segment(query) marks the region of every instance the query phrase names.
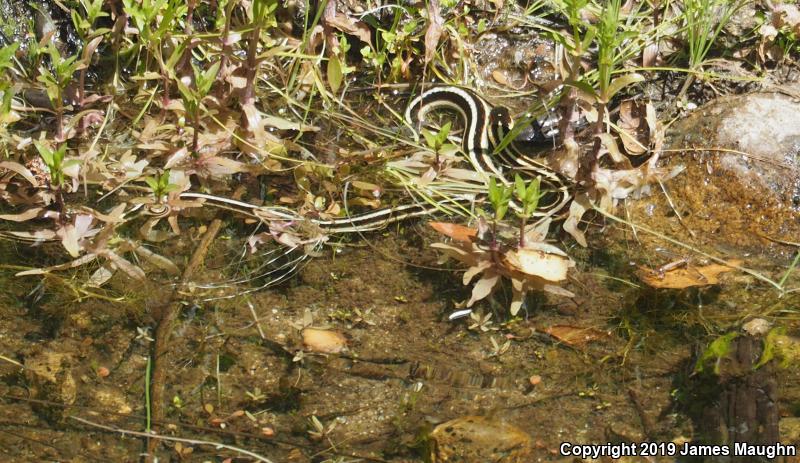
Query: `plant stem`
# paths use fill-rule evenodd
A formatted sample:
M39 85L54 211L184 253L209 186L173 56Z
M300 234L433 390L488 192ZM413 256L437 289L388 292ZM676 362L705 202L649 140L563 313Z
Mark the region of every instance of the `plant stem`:
M230 73L227 68L228 64L229 56L233 54L233 50L229 41L230 30L232 10L235 2L231 0L226 6L223 14L225 14L225 22L223 27L223 31L221 35L222 41L222 52L220 60L219 76L226 76ZM224 81L217 87L217 96L220 101L224 101L225 94L227 87Z
M523 214L520 218L519 240L519 248L521 249L525 247L525 236L526 218Z
M595 138L592 150L582 157L577 177L577 180L588 186L593 183L591 175L597 162L602 146L602 142L600 135L605 131L605 125L606 105L603 103L597 103L597 119L594 132Z
M242 104L246 106L254 104L255 100L255 82L257 71L257 55L261 24L259 23L255 23L248 42L246 66L246 84Z

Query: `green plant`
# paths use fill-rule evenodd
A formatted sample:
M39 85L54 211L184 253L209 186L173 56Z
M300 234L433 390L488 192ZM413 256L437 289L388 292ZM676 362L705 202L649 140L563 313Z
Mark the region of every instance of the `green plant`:
M539 201L542 196L540 188L542 178L538 177L528 182L527 186L519 174L516 174L515 179L514 194L521 204L521 210L515 212L520 220L519 237L519 248L525 248L525 231L527 219L532 216L538 207Z
M79 9L75 8L71 10L71 17L76 30L78 34L85 43L89 41L93 35L100 35L110 31L106 28L94 30L94 25L97 20L103 17L107 17L108 13L101 11L105 0L80 0L80 3L86 15L81 15Z
M182 78L175 81L182 98L187 117L191 121L193 128L193 136L191 150L192 156L197 156L198 146L198 140L200 129L200 112L202 101L209 93L212 86L215 81L219 71L221 63L218 61L203 72L200 68L193 64L192 65L194 77L194 85L187 85Z
M637 36L635 32L621 30L621 22L620 18L621 0L611 0L604 5L598 25L590 27L584 38L584 43L574 51L579 52L587 45L585 41L590 37L597 45L598 49L596 86L591 85L587 80L570 80L567 85L574 87L581 93L584 100L592 102L597 112L594 132L596 136L591 154L583 157L577 176L579 180L589 179L602 147L603 140L600 135L605 132L606 118L609 102L622 90L630 85L643 81L645 77L637 73L625 73L615 78L613 77L627 55L623 54L625 42Z
M60 142L64 140L64 123L63 119L65 90L72 81L76 71L85 67L85 63L78 60L78 56L75 55L63 58L54 42L50 42L47 47L39 50L40 53L46 53L50 59L50 66L42 65L39 68L39 75L36 79L43 84L51 104L55 111L57 119L57 129L56 140Z
M434 152L435 156L435 164L438 169L441 165L440 155L447 154L455 152L458 148L456 145L448 142L448 138L451 127L451 123L447 122L435 133L427 129L422 129L421 133L425 139L428 148Z
M0 124L11 122L10 114L11 110L11 105L14 94L13 87L14 82L12 77L5 71L13 68L12 60L19 46L18 42L10 45L0 48L0 95Z
M154 78L162 80L162 105L166 107L170 99L170 81L175 75L175 67L182 57L186 47L185 42L175 48L169 39L179 25L182 18L186 15L188 8L184 0L122 0L124 12L130 19L133 25L138 32L138 37L131 41L131 46L123 53L138 60L137 70L141 81L145 82ZM154 76L147 74L154 69L158 71ZM165 62L165 51L170 54Z
M364 59L372 68L379 84L383 79L383 68L388 62L389 66L387 81L392 82L404 78L410 78L410 63L418 53L414 46L419 34L420 20L414 19L418 12L416 8L396 8L391 25L387 28L383 26L372 18L367 17L364 21L376 29L375 40L375 46L366 45L359 51Z
M33 142L42 160L47 167L50 175L50 184L52 188L60 189L64 181L64 168L77 161L71 161L65 164L63 161L65 156L67 147L66 144L61 144L56 150L52 150L49 146L38 141Z
M168 169L163 171L161 175L157 177L145 177L145 182L147 183L151 190L157 203L161 202L165 195L178 189L177 185L169 183L170 171Z
M748 0L684 0L682 14L685 25L685 38L688 50L688 65L691 72L680 91L678 100L682 99L696 76L696 72L700 70L717 38L736 12L746 4Z
M497 241L497 233L498 225L504 218L508 210L511 198L513 194L513 188L502 183L498 183L494 177L490 177L488 188L488 197L494 213L492 217L492 231L491 242L492 248L496 248L498 244Z
M502 221L509 207L509 203L513 193L512 188L496 181L494 177L489 178L488 196L494 212L493 220L496 222Z
M275 12L277 8L277 0L252 0L251 17L252 21L251 25L252 29L249 35L247 48L245 65L246 81L242 103L243 106L249 106L254 104L255 100L255 82L259 63L258 56L258 46L260 39L262 29L276 25Z

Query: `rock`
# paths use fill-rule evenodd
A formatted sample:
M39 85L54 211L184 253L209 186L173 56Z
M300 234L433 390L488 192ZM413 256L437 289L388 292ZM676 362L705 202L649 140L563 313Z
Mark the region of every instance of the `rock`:
M800 231L800 167L798 159L800 148L800 102L782 93L756 93L746 95L725 97L710 103L673 126L670 132L672 150L698 149L666 157L666 163L672 166L683 164L687 169L665 185L675 207L682 217L681 223L666 197L659 192L644 200L631 205L630 216L632 222L655 230L680 241L722 256L738 256L787 257L794 252L793 248L778 244L773 240L796 241ZM640 232L639 237L652 246L663 246L664 242Z
M89 399L90 406L94 409L99 410L106 410L110 412L106 418L109 422L116 422L126 419L125 415L132 413L133 408L127 399L126 395L122 389L112 385L92 385L93 392Z
M37 399L69 405L75 402L77 395L77 386L72 369L72 356L64 353L49 351L43 351L37 355L27 358L24 363L25 367L25 374L32 397ZM62 410L57 407L43 406L35 407L39 412L53 419L59 419Z
M463 416L438 425L430 434L431 450L431 463L471 463L476 462L521 463L529 461L532 445L530 436L518 428L502 421L480 416Z

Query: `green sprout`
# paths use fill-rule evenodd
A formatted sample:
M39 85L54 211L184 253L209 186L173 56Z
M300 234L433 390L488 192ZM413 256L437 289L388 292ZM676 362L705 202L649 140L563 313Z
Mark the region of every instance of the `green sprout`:
M174 184L169 183L170 172L169 169L163 171L161 175L157 177L145 177L145 181L151 189L154 196L159 203L165 195L173 191L177 190L178 186Z
M538 209L539 201L542 196L540 189L542 179L538 177L528 182L527 186L518 173L515 177L514 194L520 202L522 206L522 210L516 213L520 220L519 241L519 247L524 249L525 243L525 229L527 220Z
M194 86L187 85L180 79L176 80L178 89L180 91L186 113L193 126L193 138L191 151L193 156L197 156L198 146L198 140L200 128L200 114L201 102L208 94L216 78L220 68L221 63L218 61L203 71L193 64L192 65L194 76Z
M429 130L425 129L421 131L424 138L429 149L433 151L435 155L435 164L437 168L441 165L440 158L441 155L448 152L453 152L458 149L456 146L448 142L448 138L451 127L451 123L447 122L435 133Z
M0 98L0 123L5 123L8 119L14 94L13 89L13 79L2 71L13 68L12 60L19 46L18 42L13 44L0 48L0 94L3 94Z
M442 126L438 132L434 133L432 131L425 129L421 130L423 135L429 148L435 152L439 152L445 144L451 128L451 123L447 122Z
M490 202L494 211L494 221L498 222L502 221L508 209L510 200L512 196L512 188L496 181L494 177L489 178L489 186L488 193Z
M68 167L77 161L71 161L65 164L63 162L66 152L67 144L62 144L55 150L40 142L34 140L34 144L42 160L47 167L50 174L50 185L55 188L60 188L64 181L64 168Z
M684 0L683 5L683 17L685 24L685 31L688 48L688 66L691 73L687 78L678 95L678 101L682 100L696 76L695 72L699 71L718 36L736 13L748 3L744 0Z
M50 66L41 65L39 69L40 74L37 79L40 83L44 84L46 92L57 117L57 140L63 141L63 130L64 124L63 119L64 109L64 91L71 82L76 71L85 67L85 63L79 61L77 55L71 56L64 58L59 51L54 42L51 41L48 46L38 52L41 53L47 53L50 58Z
M498 183L493 176L489 180L488 196L494 212L492 220L492 231L491 244L492 248L496 248L497 244L497 231L498 223L503 220L508 210L511 197L513 193L513 188L502 183Z

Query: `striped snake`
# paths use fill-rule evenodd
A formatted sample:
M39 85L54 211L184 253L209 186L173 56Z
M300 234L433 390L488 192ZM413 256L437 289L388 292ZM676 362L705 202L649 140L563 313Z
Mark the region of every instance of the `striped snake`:
M507 107L493 107L485 100L469 89L452 86L436 86L425 91L411 102L405 112L406 122L413 127L419 127L432 112L446 110L459 114L463 121L462 149L475 170L485 176L493 176L506 185L510 185L513 181L508 172L526 177L540 177L545 195L540 202L540 208L534 213L535 218L550 217L562 211L570 199L568 181L547 167L535 158L525 154L514 140L498 150L514 126ZM284 221L307 220L329 234L367 231L379 229L389 224L410 218L424 216L436 211L436 207L428 204L414 203L369 212L330 219L308 218L302 219L294 212L286 208L261 207L240 201L199 193L181 193L181 199L202 199L221 206L241 211L267 211L271 219ZM537 144L552 143L552 139L543 133L542 124L534 119L532 125L534 140ZM473 200L464 198L464 204ZM512 202L511 208L520 207Z
M412 127L420 127L428 115L436 111L445 110L457 113L461 117L464 128L461 139L463 151L476 172L486 180L490 175L508 186L514 181L508 174L519 174L528 177L540 177L545 195L540 201L540 207L534 215L540 219L551 217L562 211L570 199L567 181L533 157L525 154L515 141L504 140L513 129L513 121L506 107L494 107L471 90L453 86L435 86L425 91L410 103L405 113L406 122ZM329 219L303 217L291 209L277 206L259 206L233 199L201 193L185 192L180 194L180 200L201 200L211 205L256 218L271 227L282 223L287 225L309 223L321 229L322 236L340 233L362 232L379 229L389 224L413 217L425 216L437 211L436 206L421 201L359 214ZM261 257L256 278L264 278L267 282L254 290L273 285L288 278L308 256L306 252L295 246L282 250L276 249ZM139 204L125 214L127 220L137 213L156 219L168 216L173 212L167 203ZM551 139L543 133L541 122L533 121L532 127L535 141L551 143ZM25 237L14 232L2 232L0 236L11 236L17 239L35 242L42 240L34 236ZM475 200L474 195L465 194L450 200L467 206ZM230 283L242 283L251 277L244 278ZM314 245L317 249L323 241L318 241ZM509 207L520 208L512 202Z

